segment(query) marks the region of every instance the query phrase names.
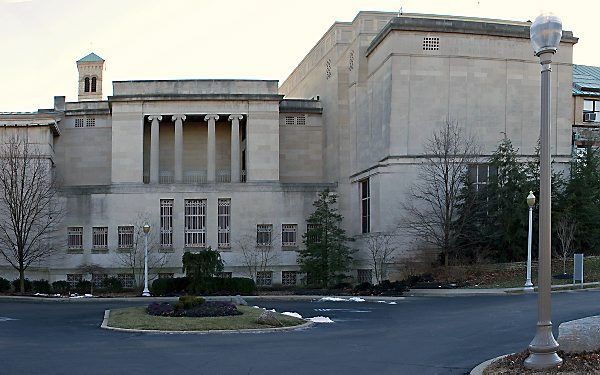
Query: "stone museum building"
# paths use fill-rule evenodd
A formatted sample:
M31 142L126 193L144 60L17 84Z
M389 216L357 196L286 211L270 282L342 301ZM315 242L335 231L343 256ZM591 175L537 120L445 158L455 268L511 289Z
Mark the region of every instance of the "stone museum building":
M67 210L55 245L60 250L50 259L29 269L29 279L67 280L74 283L86 277L78 268L86 264L97 264L129 286L135 282L122 258L133 246L141 224L151 224L150 239L164 263L152 276L168 277L181 275L181 254L209 246L222 252L226 276L249 276L242 249L258 245L273 248L269 266L254 276L261 285L302 283L296 256L318 193L328 188L336 193L348 235L357 239L349 244L358 249L351 274L358 281L370 281L373 277L361 239L367 233L395 230L401 220L403 201L416 174L425 141L448 120L455 121L476 136L483 148L482 163L506 133L524 158L532 156L539 136L540 66L528 39L530 23L446 16L361 11L351 22L335 22L281 85L277 80L211 79L114 81L112 96L103 96L104 59L93 52L77 61L79 97L72 101L56 95L53 108L30 113L0 113L0 132L23 132L43 150L60 182L60 196ZM591 132L600 120L600 80L598 68L573 66L572 55L577 40L570 31L565 31L552 69L552 152L557 163L568 163L572 153L574 126ZM402 245L397 259L414 257L421 245L401 230ZM473 183L486 183L487 167L483 164L471 166L478 172ZM0 275L14 279L17 273L8 266L0 266Z

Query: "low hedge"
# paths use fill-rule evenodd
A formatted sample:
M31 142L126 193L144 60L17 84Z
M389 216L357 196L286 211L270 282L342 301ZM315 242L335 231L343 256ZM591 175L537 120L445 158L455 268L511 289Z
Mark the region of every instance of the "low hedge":
M32 289L32 284L30 280L26 278L25 280L24 278L24 283L25 291L26 293L31 291ZM12 281L12 283L14 290L18 293L20 293L20 279L16 279Z
M32 291L35 293L49 294L51 292L51 288L50 283L46 280L41 279L43 280L36 280L32 281Z
M11 284L9 280L5 279L0 277L0 292L9 292Z
M52 288L53 292L59 294L64 295L69 294L71 288L69 283L67 281L63 280L59 280L52 283Z
M214 277L205 279L201 284L195 287L191 287L188 277L177 278L157 279L152 284L152 293L157 296L166 296L179 295L189 293L205 295L235 295L239 294L246 295L251 295L256 293L256 285L252 279L235 277L233 278L226 278Z

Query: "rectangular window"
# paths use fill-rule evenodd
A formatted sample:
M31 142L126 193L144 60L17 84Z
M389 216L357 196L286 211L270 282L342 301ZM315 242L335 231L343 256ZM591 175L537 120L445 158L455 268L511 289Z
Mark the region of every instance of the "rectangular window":
M273 272L271 271L258 271L256 274L256 285L259 286L268 286L272 285L272 276Z
M257 226L257 245L260 246L271 246L272 238L272 231L273 227L272 224L260 224L258 225Z
M134 275L132 274L118 274L117 277L118 280L122 282L123 288L130 289L134 288L135 286L135 282Z
M118 249L129 249L133 248L134 240L134 226L118 226Z
M159 273L158 276L159 279L169 279L174 278L174 273Z
M93 231L92 246L93 250L108 250L108 227L93 227Z
M231 279L232 277L232 272L222 272L218 274L218 277L222 278L226 278Z
M370 233L370 184L369 177L359 182L360 187L361 201L361 233Z
M75 127L78 128L84 127L84 119L82 118L75 118Z
M473 164L468 166L468 171L469 181L471 185L475 186L477 192L486 185L491 177L497 175L497 168L493 166L486 164Z
M307 239L309 243L314 243L316 244L321 243L321 233L320 228L322 227L318 224L307 224Z
M83 250L83 227L67 227L67 244L69 250Z
M185 223L184 231L185 247L205 247L206 241L206 199L190 199L185 201L184 214L184 225Z
M305 115L301 115L301 116L296 117L296 124L299 125L306 125L306 117Z
M296 247L297 245L297 224L282 224L282 247Z
M282 271L282 285L287 286L293 286L297 284L297 272L295 271Z
M584 122L600 122L600 100L591 100L585 99L583 107L583 118Z
M92 281L94 288L103 288L104 286L104 282L108 277L108 275L106 274L93 274L92 277Z
M371 283L372 281L372 270L370 269L358 269L357 272L357 279L358 283Z
M231 199L219 199L218 202L218 248L230 248L230 231L231 209Z
M291 116L285 116L285 125L294 125L295 123L295 117Z
M166 249L171 249L173 244L173 199L160 199L160 242L161 248Z
M95 123L95 118L86 118L86 127L95 127L96 121Z
M69 284L71 288L75 288L77 284L78 283L82 281L83 281L83 275L81 274L67 274L67 281Z

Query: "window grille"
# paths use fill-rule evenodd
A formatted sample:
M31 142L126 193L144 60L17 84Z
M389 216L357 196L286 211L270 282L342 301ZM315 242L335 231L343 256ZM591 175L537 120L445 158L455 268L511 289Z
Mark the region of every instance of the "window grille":
M331 59L328 59L326 62L325 67L326 65L326 77L327 79L331 78L332 74L331 61Z
M352 71L354 67L354 51L350 51L349 58L349 70Z
M93 274L92 277L92 282L94 287L97 288L102 288L104 287L104 283L108 276L107 274Z
M360 187L361 201L361 233L370 233L370 183L369 178L366 179L359 182Z
M272 224L260 224L258 225L257 226L257 245L260 246L271 246L272 238Z
M285 247L295 247L297 243L296 241L297 237L297 224L282 224L282 246Z
M308 243L312 243L316 244L321 243L321 226L318 224L307 224L307 237Z
M424 37L423 40L423 44L422 46L423 50L439 50L439 37Z
M89 92L90 90L90 79L89 77L85 77L84 80L84 92Z
M304 115L300 116L297 116L296 119L296 124L299 125L306 125L306 116Z
M185 246L188 247L204 247L206 243L206 200L198 199L191 199L189 200L185 200L184 215L185 228L184 226Z
M160 232L160 242L161 248L172 248L173 242L173 199L160 199L160 223L161 227Z
M370 269L358 269L357 272L357 279L358 283L371 283L372 281L372 270Z
M68 249L73 250L83 250L83 227L67 227L67 241Z
M285 116L285 125L294 125L295 123L295 117L293 116Z
M69 284L71 288L75 288L77 284L78 283L82 281L83 281L83 275L81 274L67 274L67 281Z
M222 272L218 274L218 277L222 278L226 278L231 279L232 277L232 272Z
M95 127L96 121L95 123L95 118L86 118L85 121L86 123L86 127Z
M75 125L73 125L77 128L85 127L84 126L84 119L82 118L75 118Z
M133 274L118 274L117 277L118 280L121 281L123 288L130 289L134 288L135 286L135 279Z
M97 79L96 77L92 77L91 80L91 92L96 92L97 90Z
M271 271L258 271L256 274L256 285L259 286L268 286L272 285L272 276L273 272Z
M174 273L159 273L158 276L159 279L169 279L174 278Z
M287 286L292 286L297 284L297 272L295 271L282 271L282 285Z
M230 248L230 232L231 210L231 199L219 199L218 202L218 248Z
M97 250L108 250L108 227L93 227L92 249Z
M132 249L134 242L134 226L118 226L118 249Z

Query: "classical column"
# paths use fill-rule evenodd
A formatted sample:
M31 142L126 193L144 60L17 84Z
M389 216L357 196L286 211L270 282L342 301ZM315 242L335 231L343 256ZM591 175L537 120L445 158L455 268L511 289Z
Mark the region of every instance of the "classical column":
M231 133L231 182L240 182L240 146L239 125L239 121L243 119L243 115L237 114L231 114L228 119L232 122Z
M207 182L216 182L215 154L216 150L215 127L215 123L220 117L216 114L207 114L204 119L204 120L208 122L208 129L207 152Z
M151 135L150 158L150 183L159 183L159 122L162 121L162 116L158 115L152 115L147 118L151 123Z
M179 183L183 182L182 174L183 168L183 123L186 119L185 115L180 114L178 115L173 115L171 120L175 123L174 140L174 179L175 183Z

